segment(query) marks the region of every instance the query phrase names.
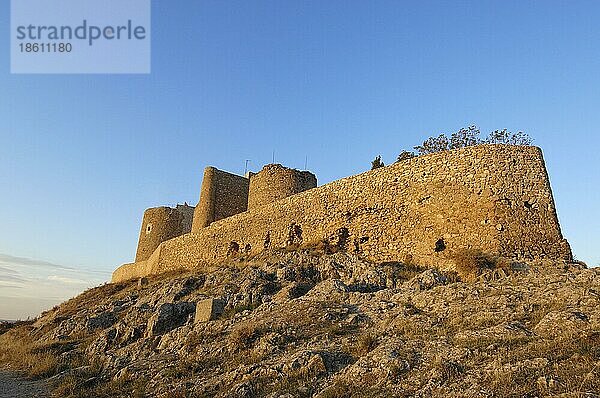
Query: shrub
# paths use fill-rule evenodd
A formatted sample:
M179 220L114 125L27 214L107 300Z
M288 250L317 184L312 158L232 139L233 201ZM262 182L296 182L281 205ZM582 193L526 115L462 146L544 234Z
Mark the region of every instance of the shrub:
M384 167L385 165L382 160L381 157L381 155L378 155L371 163L371 170L374 170L378 168Z
M378 342L376 335L369 333L362 334L358 337L357 346L357 352L360 356L365 355L371 351L376 347Z
M466 128L462 128L456 132L451 135L449 145L450 149L457 149L480 144L482 142L479 138L480 132L479 128L473 125Z
M505 261L495 256L493 256L478 249L466 249L455 252L452 257L456 267L456 271L461 280L466 281L473 281L486 270L495 269L500 263L504 267Z
M496 130L491 132L485 141L486 143L495 144L522 145L531 145L533 140L525 133L520 131L516 133L512 133L506 129Z
M230 340L233 346L238 350L243 350L251 347L252 344L257 337L258 333L256 328L249 325L241 325L232 332L230 336Z
M414 147L415 150L421 155L439 152L444 151L449 149L450 145L448 138L443 134L441 134L437 137L431 137L426 140L420 145Z
M398 155L397 160L397 162L399 162L414 158L417 155L413 152L404 150Z
M431 137L427 139L420 145L414 147L418 155L422 155L477 145L484 143L491 144L522 145L531 145L533 141L526 133L520 131L516 133L511 132L506 129L491 131L486 139L479 138L481 134L480 129L474 125L468 127L460 129L453 133L449 137L442 133L436 137ZM413 152L403 151L398 157L397 161L402 161L416 156Z

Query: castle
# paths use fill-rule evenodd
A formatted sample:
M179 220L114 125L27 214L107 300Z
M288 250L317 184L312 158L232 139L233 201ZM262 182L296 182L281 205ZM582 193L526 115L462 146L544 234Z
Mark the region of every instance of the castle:
M123 265L113 272L113 282L184 268L193 269L240 254L253 254L269 248L281 248L325 241L329 244L376 262L411 260L417 264L452 269L451 253L470 248L517 259L573 259L570 246L561 233L549 180L541 151L538 147L486 144L420 156L317 187L316 177L311 172L294 170L275 164L265 166L260 172L243 177L210 167L205 169L198 206L159 207L145 210L134 263Z

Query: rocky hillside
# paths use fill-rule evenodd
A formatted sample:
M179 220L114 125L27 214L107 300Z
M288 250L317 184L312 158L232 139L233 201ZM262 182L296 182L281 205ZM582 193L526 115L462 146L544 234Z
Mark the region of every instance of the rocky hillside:
M230 260L204 272L173 274L94 288L46 313L33 322L18 325L0 336L0 360L4 366L26 370L31 377L48 379L59 397L311 397L600 397L600 269L587 269L579 264L487 262L475 254L458 259L460 274L445 273L408 264L371 264L345 253L326 254L313 251L267 252L255 258Z

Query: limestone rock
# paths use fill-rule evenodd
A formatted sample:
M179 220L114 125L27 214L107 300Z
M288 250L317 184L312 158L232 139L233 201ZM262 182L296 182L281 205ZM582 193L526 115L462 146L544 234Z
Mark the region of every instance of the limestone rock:
M111 326L115 323L117 319L113 312L106 312L90 318L87 321L87 330L90 332L100 329L105 329Z
M156 313L150 317L147 327L146 334L149 337L163 334L186 324L191 314L193 314L196 308L195 303L189 302L179 302L177 303L166 303L161 305Z
M222 397L302 397L391 396L472 398L514 396L594 396L600 389L600 332L600 269L586 269L559 262L531 262L501 278L481 278L468 283L455 280L452 273L415 267L409 269L393 264L371 263L352 254L340 252L328 255L297 251L271 251L244 261L235 259L204 269L152 280L144 289L137 289L137 280L95 288L48 312L33 323L26 323L14 334L9 331L0 337L25 336L55 355L66 375L74 376L83 393L96 397L94 388L106 388L109 381L118 381L132 396L169 397L176 395ZM73 370L93 363L94 375ZM221 303L231 316L214 318Z
M200 301L196 304L196 308L194 320L195 323L206 322L217 319L224 311L225 303L224 301L219 299L210 298L205 300Z
M407 285L407 289L412 291L417 292L423 291L431 289L436 286L444 285L448 283L447 277L439 271L433 269L429 269L416 276L409 281Z

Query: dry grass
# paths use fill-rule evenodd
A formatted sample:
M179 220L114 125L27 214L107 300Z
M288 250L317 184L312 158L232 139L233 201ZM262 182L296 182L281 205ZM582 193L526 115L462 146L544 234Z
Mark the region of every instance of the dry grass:
M63 369L57 358L58 351L51 345L35 343L31 337L27 332L28 328L18 328L10 331L0 336L0 364L7 365L16 370L24 371L29 377L36 378L42 378L51 376Z
M360 328L356 325L347 323L338 322L334 322L326 326L322 333L327 335L334 336L342 336L350 334L355 332Z
M400 335L410 339L415 339L420 340L425 339L427 340L449 335L452 331L450 330L442 323L431 325L424 327L422 322L426 320L427 315L418 314L410 317L397 317L389 320L386 324L385 328L388 334Z
M478 249L465 249L453 253L451 257L455 264L456 272L462 281L471 282L486 271L500 268L508 270L510 269L510 265L506 259L486 253Z
M403 282L407 281L420 274L428 269L427 267L423 267L413 262L412 257L408 256L405 262L386 262L378 264L383 268L387 275L390 279L395 280L399 282Z
M320 393L319 397L324 398L364 398L387 397L403 397L409 395L400 395L395 391L393 392L381 387L371 387L362 383L356 383L350 384L337 381ZM367 380L368 384L377 385L376 380L371 383Z
M260 336L261 332L260 328L246 324L242 324L235 328L229 337L230 341L234 347L238 350L244 350L250 348L255 340Z
M20 327L25 327L31 325L35 321L31 320L25 320L27 321L6 322L0 322L0 336L9 331Z
M367 333L359 335L357 343L356 348L356 354L359 356L363 356L367 354L377 347L378 343L378 339L377 336L371 333Z
M435 373L443 384L453 380L465 373L465 367L460 363L443 358L437 357L434 362L433 366Z
M70 376L65 377L52 393L53 398L87 398L91 397L98 398L120 397L141 398L146 397L146 381L142 379L135 379L128 375L126 375L118 379L102 382L98 374L91 371L87 374L76 377ZM186 396L172 394L171 397Z
M69 369L79 369L77 376L73 375L63 376L55 386L56 390L52 397L76 398L77 397L86 398L90 396L99 397L116 396L112 393L117 391L114 384L109 383L108 387L103 386L96 389L91 386L80 384L86 380L96 380L101 372L100 366L95 363L90 364L80 356L75 355L67 359L62 359L61 354L78 349L83 349L86 342L78 340L65 340L49 342L39 342L34 340L31 327L27 325L11 330L0 337L0 364L24 372L26 376L35 379L49 378ZM129 397L133 394L125 394ZM95 392L90 395L90 391Z
M69 300L47 312L43 313L42 317L49 312L56 311L56 315L62 317L68 317L74 315L82 309L80 308L92 308L100 302L108 297L115 298L132 290L137 286L137 281L132 280L120 283L115 283L105 284L85 291L76 297Z
M552 396L564 393L577 393L596 392L600 391L600 332L576 336L548 339L536 336L524 337L474 339L469 341L462 341L459 345L485 352L493 357L486 360L495 363L493 371L488 372L482 380L485 385L500 396L513 397L519 397L534 393L537 396ZM541 367L537 366L527 366L528 361L537 361L541 359L547 360L547 365ZM478 358L471 358L476 362Z
M304 242L301 246L295 248L295 250L300 250L304 252L308 253L312 255L329 254L335 253L340 249L331 245L327 239L322 239L320 240L308 242Z

